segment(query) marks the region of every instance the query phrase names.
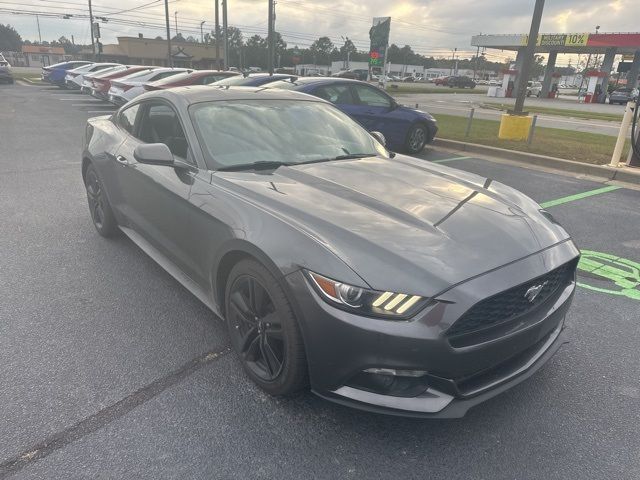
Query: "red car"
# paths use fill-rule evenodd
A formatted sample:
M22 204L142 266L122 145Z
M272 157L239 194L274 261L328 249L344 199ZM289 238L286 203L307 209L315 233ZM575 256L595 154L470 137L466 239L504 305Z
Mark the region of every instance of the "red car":
M437 85L447 86L450 77L446 76L447 77L441 77L437 78L434 80L434 84Z
M108 100L108 92L111 86L111 80L123 77L146 70L152 70L156 67L144 66L127 66L126 69L108 73L104 75L96 75L92 77L91 95L104 100Z
M144 84L144 88L148 91L157 90L181 86L198 85L207 85L225 78L240 75L238 72L210 70L197 70L189 73L187 72L179 74Z

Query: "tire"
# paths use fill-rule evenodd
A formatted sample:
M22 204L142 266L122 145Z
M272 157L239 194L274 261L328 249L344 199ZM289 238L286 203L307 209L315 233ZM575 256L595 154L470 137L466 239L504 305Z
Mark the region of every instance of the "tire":
M85 188L87 192L87 197L91 218L95 228L100 235L107 238L115 236L120 232L104 189L94 166L90 163L85 173Z
M225 295L225 316L232 344L249 378L264 391L275 396L292 396L308 386L308 372L306 355L299 325L284 291L272 274L260 263L252 259L245 259L237 263L232 269L226 282Z
M424 148L428 142L429 138L429 133L428 128L423 124L419 123L412 126L407 134L407 137L405 143L405 149L408 153L413 154L417 154L421 152Z

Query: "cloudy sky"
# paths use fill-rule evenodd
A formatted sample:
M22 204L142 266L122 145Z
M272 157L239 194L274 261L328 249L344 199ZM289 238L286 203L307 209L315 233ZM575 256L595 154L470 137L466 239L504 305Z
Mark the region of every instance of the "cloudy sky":
M401 45L409 44L419 53L436 56L449 56L452 48L457 47L464 56L471 55L470 36L480 33L528 33L534 0L277 0L277 28L290 45L309 46L318 36L327 35L336 43L341 43L341 36L349 36L362 51L368 49L368 30L373 16L392 16L391 42ZM541 32L589 32L601 24L601 32L640 31L640 0L547 0ZM27 11L48 13L39 17L43 41L73 35L77 43L89 42L89 21L78 17L88 13L86 0L0 0L0 23L10 23L27 39L38 40L36 17L25 15ZM93 14L106 17L110 21L102 24L103 43L113 43L117 35L136 35L155 36L164 34L164 0L93 0ZM213 26L213 0L170 0L171 30L175 34L174 12L178 12L178 30L185 35L200 36L200 21L205 21L205 32ZM229 24L239 27L247 37L256 33L265 35L267 22L267 0L228 0ZM61 19L62 14L76 15L69 19ZM497 59L500 52L489 52ZM10 11L21 11L18 15Z

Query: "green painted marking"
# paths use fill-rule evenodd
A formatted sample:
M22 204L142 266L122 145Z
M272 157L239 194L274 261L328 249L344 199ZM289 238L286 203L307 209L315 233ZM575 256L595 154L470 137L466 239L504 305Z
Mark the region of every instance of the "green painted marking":
M459 160L463 160L471 158L471 157L464 156L462 157L456 157L432 161L432 163L442 163Z
M578 269L593 276L600 277L601 281L610 282L614 284L603 287L582 282L578 282L578 286L597 292L618 296L624 296L636 300L640 300L640 263L609 254L587 250L583 250L581 258L578 265Z
M621 188L622 187L612 185L593 190L584 192L550 201L540 204L543 208L547 208L571 202L597 195L613 191Z

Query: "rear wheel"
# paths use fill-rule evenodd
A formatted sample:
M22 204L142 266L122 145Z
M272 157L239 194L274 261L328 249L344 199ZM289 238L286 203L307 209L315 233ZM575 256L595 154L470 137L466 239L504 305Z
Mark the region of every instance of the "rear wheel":
M415 154L420 153L424 148L428 140L429 133L426 126L422 124L417 124L412 126L408 133L407 138L405 145L406 150L408 153Z
M225 305L226 319L232 344L239 356L246 374L260 387L271 395L292 395L307 386L307 366L305 350L298 324L286 295L277 281L264 266L251 258L241 261L233 267L227 282L225 296Z
M90 212L94 226L100 235L107 237L111 237L117 234L119 230L114 216L112 210L94 166L88 165L85 175L85 184Z

